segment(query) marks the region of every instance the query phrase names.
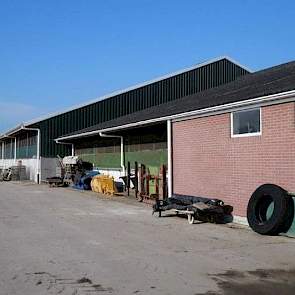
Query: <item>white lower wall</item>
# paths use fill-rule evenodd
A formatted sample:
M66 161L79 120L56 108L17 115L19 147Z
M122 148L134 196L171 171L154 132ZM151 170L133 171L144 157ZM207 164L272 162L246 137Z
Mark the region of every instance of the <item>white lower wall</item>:
M0 168L2 169L6 169L12 166L16 166L20 160L22 163L22 165L26 166L26 172L27 180L31 180L32 181L37 182L37 174L38 164L37 159L15 159L17 160L11 159L0 159Z

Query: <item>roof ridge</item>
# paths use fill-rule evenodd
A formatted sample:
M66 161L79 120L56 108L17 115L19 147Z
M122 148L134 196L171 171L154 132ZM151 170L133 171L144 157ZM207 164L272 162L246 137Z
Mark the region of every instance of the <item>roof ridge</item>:
M73 106L65 109L66 110L54 112L48 115L43 116L23 123L25 126L29 126L39 122L56 116L61 115L74 110L84 107L115 96L121 94L155 83L181 74L210 64L225 59L251 73L252 71L248 68L242 65L229 56L224 55L211 59L209 59L203 62L195 64L189 67L184 68L158 77L141 83L136 84L132 86L115 91L84 103Z

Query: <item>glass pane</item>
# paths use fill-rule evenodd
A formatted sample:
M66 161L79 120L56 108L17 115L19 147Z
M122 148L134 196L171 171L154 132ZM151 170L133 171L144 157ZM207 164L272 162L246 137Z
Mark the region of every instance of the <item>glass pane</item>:
M233 114L233 134L235 135L240 134L255 133L260 132L260 109L253 109L251 110L235 112Z

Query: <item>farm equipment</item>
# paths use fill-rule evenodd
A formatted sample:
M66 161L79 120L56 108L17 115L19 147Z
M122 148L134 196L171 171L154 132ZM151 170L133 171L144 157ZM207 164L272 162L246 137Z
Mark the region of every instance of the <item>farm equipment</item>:
M59 163L61 171L60 176L56 176L52 177L46 179L50 187L51 186L68 186L72 184L74 185L78 185L79 184L82 177L86 175L87 171L91 171L93 169L93 165L91 163L82 161L78 156L69 156L62 158L58 156Z

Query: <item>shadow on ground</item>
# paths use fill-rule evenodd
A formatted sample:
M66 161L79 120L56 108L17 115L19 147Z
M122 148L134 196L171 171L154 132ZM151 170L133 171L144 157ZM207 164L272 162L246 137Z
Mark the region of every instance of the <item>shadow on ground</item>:
M219 291L211 291L204 293L197 293L194 295L238 295L251 295L255 294L264 295L272 295L276 294L285 295L291 295L295 294L295 270L263 270L259 269L259 270L245 272L231 271L222 274L210 275L217 283Z

